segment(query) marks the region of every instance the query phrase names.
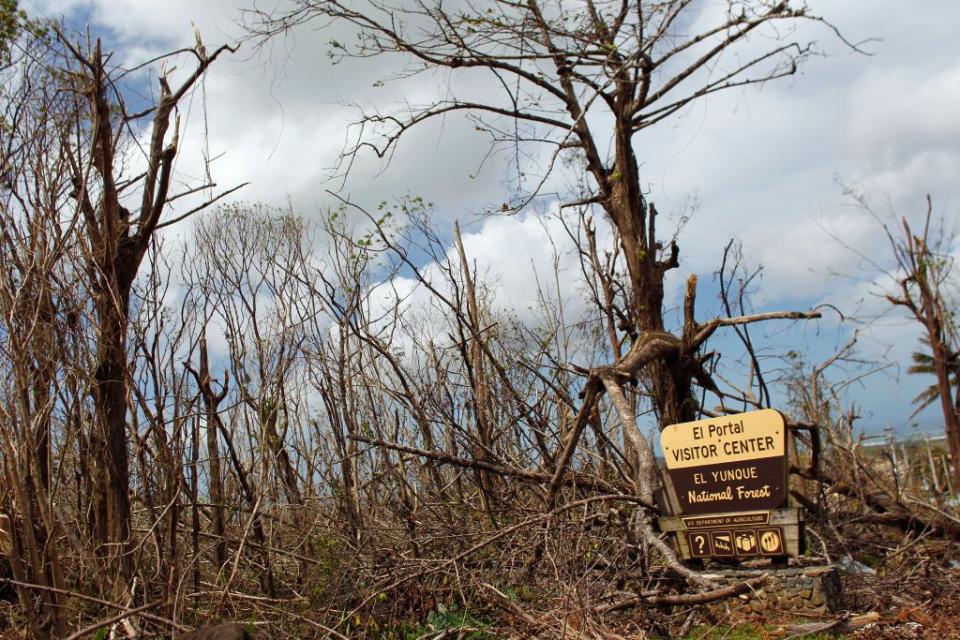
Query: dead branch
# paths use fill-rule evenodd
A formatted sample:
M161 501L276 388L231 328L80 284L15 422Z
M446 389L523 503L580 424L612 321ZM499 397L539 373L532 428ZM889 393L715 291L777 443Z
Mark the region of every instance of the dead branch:
M637 606L676 606L704 604L750 592L770 579L770 575L764 574L730 586L691 594L665 594L657 593L633 595L614 602L596 606L594 610L598 613L608 613L614 611Z

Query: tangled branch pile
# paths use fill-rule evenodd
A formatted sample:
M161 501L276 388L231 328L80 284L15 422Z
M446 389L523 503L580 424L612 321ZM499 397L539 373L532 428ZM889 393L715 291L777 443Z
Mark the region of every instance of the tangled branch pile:
M656 237L656 209L641 193L631 136L704 93L676 101L666 95L710 62L714 54L675 69L675 56L718 35L720 52L765 23L807 17L784 3L760 3L699 38L663 48L685 3L643 3L639 21L621 15L616 29L640 32L637 55L622 55L618 31L578 57L556 49L558 40L578 48L585 28L599 29L600 13L575 29L529 2L515 28L553 69L538 76L504 63L563 103L548 125L561 129L557 150L581 149L593 182L556 219L573 250L555 254L556 271L536 291L530 311L504 309L472 263L459 228L439 232L430 225L430 206L415 198L370 214L347 202L319 225L263 206L232 205L200 218L183 247L165 249L159 231L207 208L232 189L178 209L188 197L214 193L208 181L174 193L173 164L179 152L178 105L224 49L179 52L192 65L179 83L162 74L158 104L134 113L124 101L123 78L100 47L25 22L3 50L0 191L0 415L2 539L6 559L4 625L37 639L111 634L173 635L211 620L234 619L289 637L455 637L477 632L516 637L614 638L646 634L681 635L702 613L696 605L744 594L766 579L723 588L681 561L653 525L659 476L651 438L662 425L770 405L771 395L746 328L754 322L814 320L818 310L748 314L735 264L720 269L723 315L698 319L696 277L689 278L676 331L666 330L664 275L679 266L679 248ZM811 547L826 558L893 563L957 543L960 523L936 454L927 450L929 474L917 450L893 463L860 447L825 382L826 363L794 381L794 497L813 514ZM780 45L705 89L706 93L792 74L808 49ZM618 108L617 146L605 160L585 119L583 84ZM707 341L732 327L745 345L746 389L735 388ZM499 40L488 17L456 23L482 39L461 42L465 55ZM561 265L581 281L582 300L569 300L560 289ZM367 46L402 48L403 38L378 26ZM574 63L611 76L610 83L570 72ZM471 59L435 55L428 62L459 68ZM643 32L645 18L659 21L663 31ZM605 223L592 221L593 206L603 210Z

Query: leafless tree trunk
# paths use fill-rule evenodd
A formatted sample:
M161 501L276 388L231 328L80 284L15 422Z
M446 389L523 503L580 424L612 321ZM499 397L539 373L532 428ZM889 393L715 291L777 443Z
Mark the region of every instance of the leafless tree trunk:
M905 218L901 219L902 233L898 234L884 226L893 253L897 263L899 292L890 292L886 297L891 304L905 308L922 327L924 332L924 342L930 347L933 372L936 378L937 395L940 403L952 465L955 485L960 487L960 383L959 357L956 342L956 327L945 297L944 287L953 270L948 256L938 253L933 246L930 238L933 207L931 199L928 195L925 221L919 235L915 234Z
M123 112L119 120L110 97L115 90L99 40L87 53L60 31L57 36L71 56L81 75L76 90L85 103L86 113L76 114L89 122L89 139L82 130L77 132L77 141L88 146L67 146L74 199L77 203L84 235L84 250L95 315L97 358L92 389L97 426L92 438L94 456L99 462L94 522L96 538L104 543L104 554L115 559L122 583L130 574L130 490L127 430L127 400L129 380L127 341L131 290L142 261L156 231L172 223L161 219L171 197L170 184L173 163L178 153L179 123L175 121L175 108L209 66L228 47L222 47L209 56L199 44L194 52L198 65L176 89L170 87L166 77L160 77L160 98L156 107L146 112L152 116L150 143L146 159L147 170L138 186L143 195L135 216L121 201L121 192L130 186L120 177L117 156L130 116ZM172 140L166 136L173 125Z
M224 567L227 559L226 552L224 497L218 440L218 433L222 424L219 414L219 405L227 396L229 381L229 373L225 372L220 392L215 392L212 387L206 336L206 328L200 338L199 347L200 354L199 371L190 369L198 385L204 402L207 452L209 495L212 509L213 531L215 538L215 561L217 567Z

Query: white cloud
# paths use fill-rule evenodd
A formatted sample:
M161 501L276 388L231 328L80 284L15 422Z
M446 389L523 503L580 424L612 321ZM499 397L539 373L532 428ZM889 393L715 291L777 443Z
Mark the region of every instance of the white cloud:
M583 290L585 284L573 242L564 228L564 223L554 210L544 215L528 214L487 218L462 230L462 242L472 276L477 283L478 293L486 299L494 315L506 315L533 326L541 319L541 297L548 302L562 305L564 315L570 323L577 322L586 312ZM373 308L386 309L399 297L410 310L429 309L432 295L411 277L397 276L388 284L379 284L371 301ZM449 264L458 270L460 261L456 248L450 246L443 257L443 266L431 261L420 269L422 275L445 295L451 295L441 268ZM601 222L597 226L598 243L610 243L610 228ZM437 331L446 330L437 325Z

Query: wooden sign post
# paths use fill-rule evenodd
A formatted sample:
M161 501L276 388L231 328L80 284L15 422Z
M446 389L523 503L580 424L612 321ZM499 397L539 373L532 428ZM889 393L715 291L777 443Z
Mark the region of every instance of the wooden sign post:
M787 508L787 479L786 426L782 415L774 410L763 410L667 426L661 434L661 443L668 473L680 508L681 514L659 518L661 530L674 533L678 549L684 558L728 558L758 556L780 557L800 554L802 515L801 510Z

